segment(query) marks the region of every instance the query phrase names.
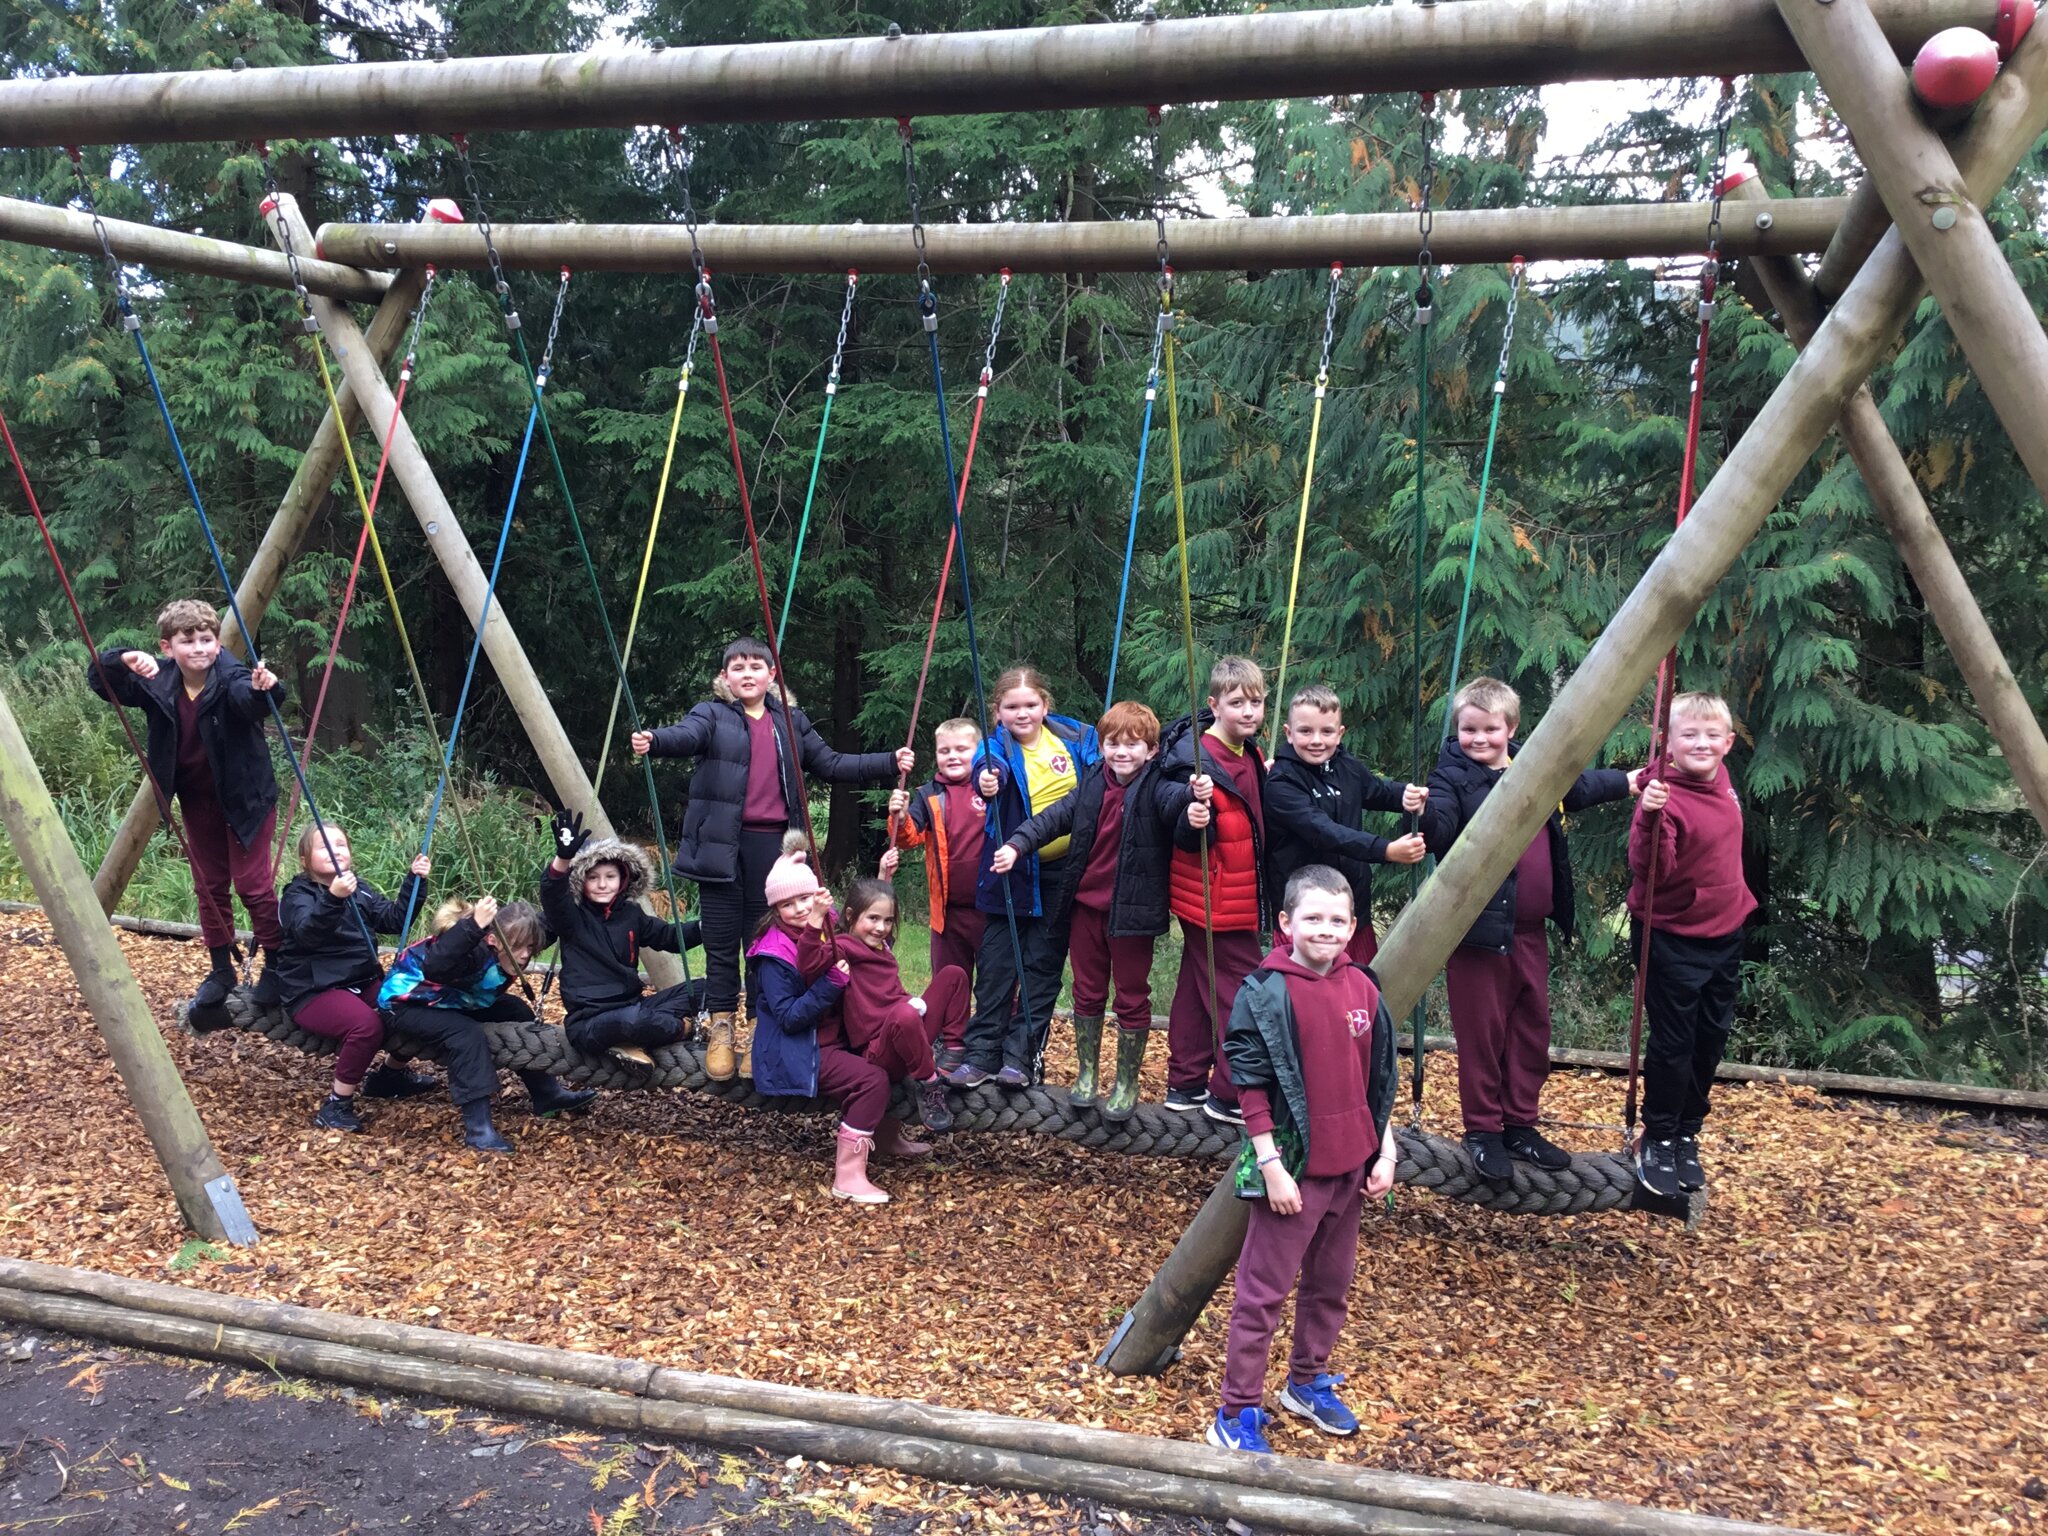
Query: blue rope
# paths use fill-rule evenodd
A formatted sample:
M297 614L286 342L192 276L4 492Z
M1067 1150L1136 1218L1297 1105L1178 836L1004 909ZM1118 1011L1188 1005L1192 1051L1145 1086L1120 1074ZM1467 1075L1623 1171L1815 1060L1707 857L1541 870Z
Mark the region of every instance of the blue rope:
M927 285L918 304L927 335L948 491L947 503L958 554L961 594L967 632L971 673L985 744L992 739L992 723L987 706L971 592L966 534L959 507L959 491L950 438L950 429L937 332L937 300ZM1022 1013L1028 1021L1031 1015L1031 1000L1024 966L1013 893L1007 875L1000 878ZM998 802L991 800L986 813L991 834L1001 836ZM986 744L982 760L988 761Z
M240 609L232 581L171 414L138 319L117 282L116 294L123 325L131 334L175 456L231 614L253 661L259 661L253 632ZM331 863L336 860L328 832L273 690L260 690L275 723L303 799ZM355 902L346 903L373 957L378 953L377 943Z
M475 634L444 749L444 759L427 820L420 853L429 854L438 816L451 778L453 760L511 530L536 427L541 415L541 393L548 380L546 362L535 376L534 395L482 605L475 626ZM419 888L415 886L408 900L403 935L410 935Z
M1115 701L1120 648L1133 563L1136 534L1159 379L1156 363L1147 380L1143 420L1122 570L1120 589L1104 703L1105 709Z

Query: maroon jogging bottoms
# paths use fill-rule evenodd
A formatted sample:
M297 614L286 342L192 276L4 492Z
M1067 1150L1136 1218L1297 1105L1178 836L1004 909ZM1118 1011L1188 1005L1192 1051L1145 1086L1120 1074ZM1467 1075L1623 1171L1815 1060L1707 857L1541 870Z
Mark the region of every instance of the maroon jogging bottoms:
M1107 910L1076 904L1070 932L1069 958L1072 971L1073 1014L1078 1018L1103 1018L1114 982L1117 1027L1127 1030L1149 1030L1151 1022L1150 976L1156 940L1151 936L1109 936Z
M275 809L246 848L232 832L218 799L211 795L180 796L178 801L192 862L193 880L203 941L210 949L229 946L235 942L230 892L239 894L258 946L273 951L282 943L278 896L274 883L271 850L275 834Z
M1301 1212L1290 1216L1276 1215L1263 1198L1250 1203L1248 1228L1236 1270L1235 1297L1229 1323L1221 1403L1229 1415L1262 1404L1271 1344L1287 1295L1298 1286L1289 1378L1305 1384L1324 1371L1346 1318L1348 1292L1354 1276L1362 1210L1364 1169L1340 1176L1300 1178Z
M1511 952L1504 955L1461 945L1445 965L1449 1010L1457 1043L1461 1108L1467 1132L1498 1132L1506 1126L1533 1127L1538 1123L1540 1093L1548 1072L1552 1025L1548 994L1549 960L1547 933L1541 925L1516 928Z
M1169 1013L1168 1086L1192 1092L1208 1091L1224 1102L1235 1103L1237 1097L1219 1046L1234 1000L1244 980L1263 960L1258 933L1246 931L1213 933L1216 992L1212 1021L1209 995L1208 932L1183 918L1181 922L1184 944L1177 982Z

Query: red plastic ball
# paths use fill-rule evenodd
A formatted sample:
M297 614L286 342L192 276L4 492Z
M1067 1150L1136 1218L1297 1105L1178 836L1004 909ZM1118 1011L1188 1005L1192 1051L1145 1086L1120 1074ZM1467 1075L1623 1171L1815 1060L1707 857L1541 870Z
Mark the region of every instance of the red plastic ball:
M1966 27L1954 27L1935 34L1919 50L1911 70L1914 90L1922 102L1933 108L1961 108L1976 102L1990 86L2000 68L1997 45L1988 35Z

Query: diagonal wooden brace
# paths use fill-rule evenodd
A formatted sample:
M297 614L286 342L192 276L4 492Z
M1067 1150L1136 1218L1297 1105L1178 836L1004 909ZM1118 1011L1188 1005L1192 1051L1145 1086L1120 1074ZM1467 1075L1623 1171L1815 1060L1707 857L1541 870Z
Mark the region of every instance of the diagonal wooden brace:
M1837 433L1853 458L1873 505L1891 535L2034 816L2048 833L2048 741L1866 385L1854 392L1837 425ZM1795 259L1764 255L1744 261L1738 281L1746 288L1752 276L1796 347L1807 345L1825 313L1813 285ZM1770 202L1761 184L1753 178L1730 190L1729 201Z
M1924 118L1904 73L1865 0L1777 0L1778 8L1847 128L1894 223L2036 485L2048 498L2048 340L1980 208L2000 183L1991 183L1982 199L1973 195L1947 146Z

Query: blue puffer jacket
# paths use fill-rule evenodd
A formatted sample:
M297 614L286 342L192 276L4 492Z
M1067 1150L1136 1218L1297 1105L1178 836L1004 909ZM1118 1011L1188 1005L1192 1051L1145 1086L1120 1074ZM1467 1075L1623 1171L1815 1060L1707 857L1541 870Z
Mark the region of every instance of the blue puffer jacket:
M1026 768L1022 750L1005 727L998 726L977 754L973 768L977 777L984 768L993 768L1002 780L999 794L988 802L988 832L977 880L975 906L985 914L1002 915L1013 909L1005 905L1002 881L1008 880L1015 916L1039 917L1048 911L1041 888L1040 861L1035 851L1020 858L1007 876L997 876L992 869L993 853L1033 815L1026 794ZM1102 760L1096 728L1068 717L1048 713L1041 727L1069 746L1073 754L1077 783L1084 769ZM1074 862L1070 854L1061 866Z
M748 949L757 1017L751 1048L754 1087L758 1093L816 1097L819 1059L817 1029L840 1003L847 980L836 967L825 971L807 989L803 984L795 939L779 925L774 925Z

